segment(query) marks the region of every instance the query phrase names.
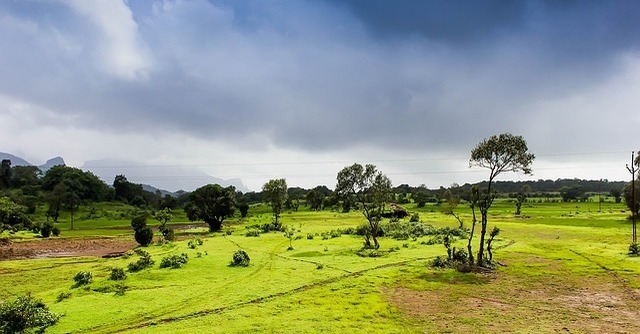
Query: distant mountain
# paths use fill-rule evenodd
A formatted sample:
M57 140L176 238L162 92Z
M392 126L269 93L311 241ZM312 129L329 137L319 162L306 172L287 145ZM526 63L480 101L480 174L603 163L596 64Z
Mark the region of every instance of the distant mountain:
M0 161L3 160L7 159L11 161L11 166L31 166L32 164L23 159L8 153L0 152Z
M148 192L155 193L157 192L155 191L159 191L163 197L166 195L172 196L174 197L178 197L175 192L167 191L169 190L160 189L150 185L146 184L142 184L142 186L143 190Z
M9 159L12 166L33 166L35 165L23 159L8 153L0 152L0 160ZM43 173L50 169L52 167L58 165L65 165L64 160L59 156L48 160L45 164L37 166Z
M45 164L38 166L40 170L44 173L50 169L51 168L58 165L65 165L65 161L59 156L48 160L47 161Z
M180 190L192 191L206 184L219 184L225 186L234 185L238 191L247 192L250 190L238 179L234 179L226 180L214 177L204 172L192 167L173 166L156 166L130 161L106 159L94 160L85 162L81 169L90 171L102 179L108 184L112 184L115 176L121 174L125 175L130 182L146 185L153 185L152 187L158 189L168 189L170 193Z

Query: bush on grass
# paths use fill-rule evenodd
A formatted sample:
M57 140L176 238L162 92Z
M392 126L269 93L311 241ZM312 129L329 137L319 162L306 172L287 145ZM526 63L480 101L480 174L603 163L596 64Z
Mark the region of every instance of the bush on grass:
M91 283L93 278L93 277L91 272L84 271L80 271L75 275L73 279L77 287L78 286L87 285Z
M60 319L60 315L50 312L48 308L42 301L33 297L29 294L25 295L16 297L16 299L0 304L0 332L9 334L18 333L25 333L32 329L37 333L42 333L49 327L57 323Z
M188 260L188 255L185 253L183 253L180 255L175 254L167 257L162 258L160 265L160 268L171 268L176 269L182 267L182 265L186 264Z
M250 262L250 259L248 255L245 251L240 249L233 254L232 263L231 261L231 266L249 266Z

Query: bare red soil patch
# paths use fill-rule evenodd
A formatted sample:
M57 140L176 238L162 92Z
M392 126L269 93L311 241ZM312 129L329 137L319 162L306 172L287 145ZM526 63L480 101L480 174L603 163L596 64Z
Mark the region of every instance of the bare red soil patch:
M15 242L9 243L5 242L0 245L0 260L26 259L31 258L56 257L95 256L107 256L117 254L121 254L137 246L137 243L131 238L84 238L62 239L53 238L49 239L45 239L21 242Z

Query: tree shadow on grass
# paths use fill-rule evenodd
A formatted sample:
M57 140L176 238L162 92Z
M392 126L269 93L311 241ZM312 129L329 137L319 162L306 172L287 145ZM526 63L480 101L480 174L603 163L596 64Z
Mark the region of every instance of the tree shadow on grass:
M441 270L423 273L418 276L419 278L430 282L434 282L450 284L474 285L485 284L490 283L493 278L491 275L474 273L462 273L457 271L453 269L444 269L446 270Z

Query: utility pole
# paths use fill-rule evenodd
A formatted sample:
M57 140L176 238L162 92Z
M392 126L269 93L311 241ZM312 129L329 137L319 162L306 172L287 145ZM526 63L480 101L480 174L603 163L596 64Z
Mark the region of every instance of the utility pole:
M635 176L636 170L634 162L635 154L632 150L631 163L631 169L628 164L626 168L632 175L631 189L632 191L632 230L633 228L632 235L632 243L637 243L636 224L636 205L635 182Z

